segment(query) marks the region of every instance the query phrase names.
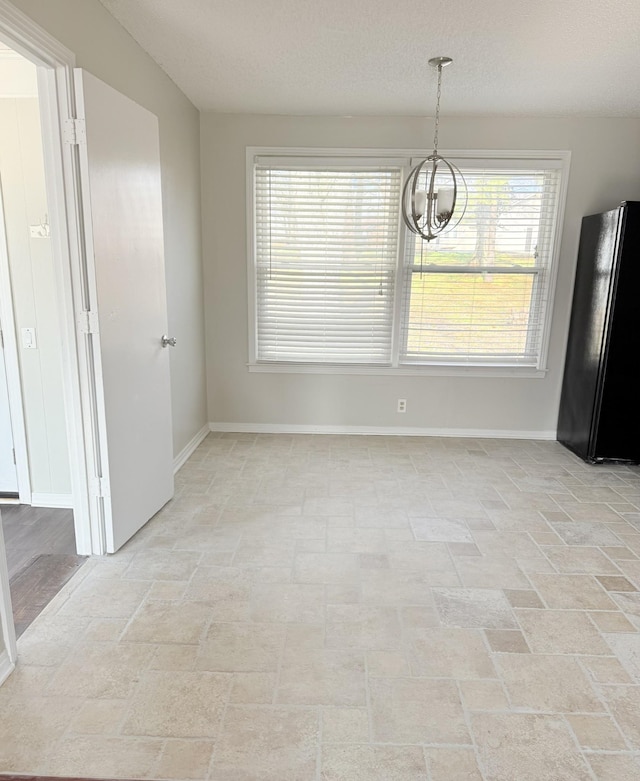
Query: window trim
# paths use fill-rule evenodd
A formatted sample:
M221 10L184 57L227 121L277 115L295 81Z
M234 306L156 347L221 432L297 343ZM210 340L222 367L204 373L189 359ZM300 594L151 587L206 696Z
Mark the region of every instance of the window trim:
M561 236L565 212L570 168L571 152L567 150L441 150L442 155L459 163L481 167L512 167L517 164L533 163L537 166L560 169L560 182L558 190L558 203L551 234L548 273L548 293L544 315L539 362L537 367L467 361L443 362L399 363L401 346L400 331L401 327L404 253L406 227L401 219L399 229L396 279L402 283L395 286L392 338L392 364L387 366L359 364L330 364L257 361L257 296L255 266L256 237L254 175L254 166L258 158L273 158L275 162L308 160L312 158L325 158L329 161L355 164L359 161L404 161L403 182L413 160L422 159L431 152L417 149L373 148L266 147L247 146L245 163L246 179L246 216L248 309L247 313L249 358L247 364L248 371L261 373L346 374L363 375L468 376L541 378L546 376L553 310L557 282Z

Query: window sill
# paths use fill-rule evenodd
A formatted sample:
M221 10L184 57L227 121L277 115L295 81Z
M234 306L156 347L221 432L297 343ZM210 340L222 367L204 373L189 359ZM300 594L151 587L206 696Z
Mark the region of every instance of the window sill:
M348 364L344 365L264 362L266 363L247 363L248 372L263 373L278 373L338 375L414 376L490 377L503 378L541 379L547 375L549 369L539 369L529 366L502 366L450 364L404 365L398 367Z

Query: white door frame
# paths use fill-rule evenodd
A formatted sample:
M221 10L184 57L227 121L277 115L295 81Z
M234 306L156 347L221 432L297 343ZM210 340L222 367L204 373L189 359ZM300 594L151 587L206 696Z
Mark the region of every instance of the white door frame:
M7 384L9 408L15 456L19 498L20 503L30 504L32 500L27 446L18 359L18 354L12 296L3 201L2 180L0 176L0 324L2 331L4 344L4 356Z
M86 234L90 229L82 196L77 142L82 128L72 119L76 116L73 83L74 54L7 0L0 0L0 39L38 66L38 85L48 206L61 333L63 380L76 542L78 554L103 554L105 550L103 500L101 493L103 466L106 462L106 443L100 435L97 399L101 392L100 367L92 332L92 315L95 308L94 285L86 263Z

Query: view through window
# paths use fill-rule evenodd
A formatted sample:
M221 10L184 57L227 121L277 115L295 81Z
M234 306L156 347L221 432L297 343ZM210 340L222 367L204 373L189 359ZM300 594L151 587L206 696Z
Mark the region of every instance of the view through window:
M355 158L337 162L312 157L301 159L259 157L254 164L254 253L251 278L255 336L255 361L259 363L397 366L420 364L540 367L551 288L554 238L559 204L561 161L501 161L501 165L456 161L463 173L469 195L466 210L458 226L427 244L405 229L400 220L400 194L411 161L400 159L375 161Z
M408 234L406 252L407 260L406 297L404 309L405 340L404 355L409 360L466 360L514 363L534 363L540 351L549 283L550 256L559 181L558 171L510 171L485 169L464 171L468 192L468 204L463 218L453 230L428 243Z

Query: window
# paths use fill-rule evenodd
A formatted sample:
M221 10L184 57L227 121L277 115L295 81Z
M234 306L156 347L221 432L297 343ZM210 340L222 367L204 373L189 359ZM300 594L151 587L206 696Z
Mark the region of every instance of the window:
M253 250L250 260L252 346L250 362L257 368L345 367L395 371L423 370L428 366L541 371L544 365L554 273L553 259L565 155L516 159L511 155L453 159L463 172L468 190L467 210L457 227L427 244L401 225L400 202L403 181L414 161L406 157L261 155L249 154L253 210L251 225Z
M391 358L393 307L399 227L398 215L401 181L401 167L340 165L311 160L300 163L258 164L255 168L257 356L260 361L281 361L388 364Z
M559 170L518 170L468 167L463 171L468 189L468 206L457 227L430 243L415 241L412 233L407 237L404 315L403 321L405 334L402 357L407 362L467 362L536 366L541 353L548 300L552 242L558 196Z

